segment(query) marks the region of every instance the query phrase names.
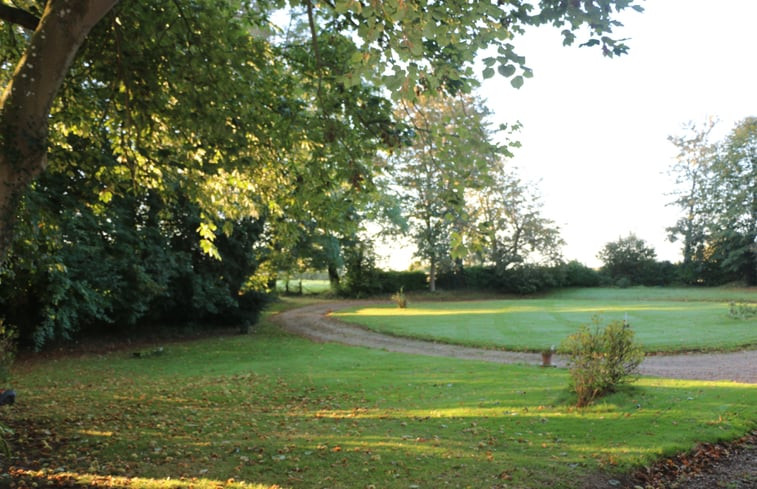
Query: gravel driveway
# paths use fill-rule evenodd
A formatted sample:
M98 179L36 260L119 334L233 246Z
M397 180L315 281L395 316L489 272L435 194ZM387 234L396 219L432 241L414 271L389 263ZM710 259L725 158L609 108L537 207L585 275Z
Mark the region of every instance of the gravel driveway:
M318 342L333 342L356 346L375 348L396 352L506 363L541 364L540 354L489 350L385 335L329 317L328 312L361 304L370 304L375 302L342 301L317 304L280 313L271 318L285 330ZM703 380L727 380L745 383L757 383L757 350L728 353L699 353L647 356L640 367L640 373L644 375L671 378ZM565 360L557 356L552 362L558 366L565 366Z

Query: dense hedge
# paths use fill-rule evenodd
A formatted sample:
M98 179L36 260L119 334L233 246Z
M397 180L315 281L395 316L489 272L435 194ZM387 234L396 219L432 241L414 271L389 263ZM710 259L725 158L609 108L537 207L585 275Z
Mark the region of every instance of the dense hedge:
M476 290L518 294L532 294L561 288L576 287L626 287L639 285L650 286L663 286L687 283L682 277L682 266L666 262L652 262L646 265L633 280L624 275L618 276L590 268L576 261L551 266L521 265L504 270L499 270L492 266L479 266L465 267L460 270L442 272L437 277L437 287L441 290ZM360 273L348 273L341 290L342 295L350 297L362 297L396 292L402 288L406 291L426 290L428 286L426 273L422 272L386 272L370 266L361 268Z
M200 208L180 196L168 202L151 192L129 193L114 197L107 205L93 201L97 193L68 175L48 173L40 178L27 194L23 202L11 251L0 269L0 319L17 330L21 345L41 348L52 342L96 335L130 334L140 329L167 326L244 326L255 322L267 300L267 295L244 289L245 280L258 268L258 257L253 251L264 229L263 221L251 219L235 222L233 233L219 236L216 243L221 260L208 257L200 248L196 231L200 222Z
M426 273L421 271L407 271L403 272L391 271L385 271L375 268L364 270L360 274L350 273L346 275L345 280L342 284L339 292L341 296L358 298L398 292L401 289L407 292L425 290L428 288L427 277Z
M594 287L602 284L602 278L598 272L575 261L570 263L553 266L523 265L504 270L498 270L494 267L469 267L458 271L443 273L437 278L437 284L439 288L453 290L458 289L481 290L487 290L505 293L530 294L563 287Z

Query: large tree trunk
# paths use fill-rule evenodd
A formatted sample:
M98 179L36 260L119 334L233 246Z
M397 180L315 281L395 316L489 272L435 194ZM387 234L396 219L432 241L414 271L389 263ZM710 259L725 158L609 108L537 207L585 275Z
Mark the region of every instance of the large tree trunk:
M49 0L32 36L24 56L20 59L11 80L5 88L0 99L0 262L5 256L11 241L12 226L19 199L30 183L45 169L46 161L49 113L54 99L71 64L83 41L94 25L116 4L119 0ZM8 23L15 20L10 17L2 17ZM20 25L29 27L28 22Z

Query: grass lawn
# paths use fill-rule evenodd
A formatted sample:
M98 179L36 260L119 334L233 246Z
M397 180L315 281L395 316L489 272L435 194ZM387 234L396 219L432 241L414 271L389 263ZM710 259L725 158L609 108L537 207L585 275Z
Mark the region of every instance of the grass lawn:
M27 486L59 479L130 488L214 487L285 488L415 488L464 487L571 488L594 470L624 471L667 454L691 449L696 442L736 438L754 427L757 419L757 386L733 383L644 379L584 410L572 408L566 371L526 366L506 366L450 359L430 358L328 344L317 344L283 334L264 321L253 334L165 344L163 354L134 359L129 351L17 362L13 377L18 396L15 406L2 408L0 420L17 430L11 474Z
M636 288L632 289L583 289L564 291L538 298L503 300L443 302L410 302L406 310L390 305L364 307L336 312L332 316L390 334L484 347L536 351L558 344L582 324L590 324L593 316L598 314L605 322L628 319L636 334L636 338L647 351L717 350L733 350L757 345L757 317L740 321L729 316L729 301L736 301L757 303L757 289L671 289Z

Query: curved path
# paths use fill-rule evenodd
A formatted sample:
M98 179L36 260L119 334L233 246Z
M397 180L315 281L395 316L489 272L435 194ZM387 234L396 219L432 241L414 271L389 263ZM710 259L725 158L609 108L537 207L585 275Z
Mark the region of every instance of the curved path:
M395 352L505 363L541 364L540 354L482 349L385 335L329 317L331 311L362 304L370 304L364 300L321 303L279 313L270 319L287 331L320 342L332 342L379 349ZM641 374L660 377L702 380L725 380L757 384L757 350L729 353L699 353L672 355L657 355L647 356L640 367ZM565 366L565 360L558 356L553 362L558 366Z

